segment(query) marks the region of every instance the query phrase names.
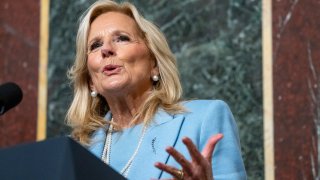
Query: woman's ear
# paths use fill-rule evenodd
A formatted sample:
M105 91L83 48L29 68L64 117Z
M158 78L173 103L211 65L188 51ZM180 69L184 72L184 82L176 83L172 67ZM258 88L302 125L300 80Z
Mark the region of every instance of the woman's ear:
M158 65L156 60L154 58L152 65L153 65L152 68L151 72L151 76L158 75L159 77L159 70Z
M88 84L89 84L90 91L96 91L96 88L95 88L93 83L90 77Z
M152 71L152 75L159 75L159 69L156 65L155 67L153 67Z
M157 67L153 67L153 69L151 71L151 77L157 76L158 78L160 76L159 72L159 68Z
M93 98L97 97L98 93L96 90L96 88L94 86L92 81L90 79L89 83L90 89L90 94L92 98Z
M151 78L152 80L154 85L157 84L160 79L159 68L156 66L154 66L151 71Z

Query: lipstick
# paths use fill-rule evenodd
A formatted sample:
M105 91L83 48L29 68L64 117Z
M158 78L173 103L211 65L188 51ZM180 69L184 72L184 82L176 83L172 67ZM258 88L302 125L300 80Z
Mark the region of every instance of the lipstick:
M118 74L121 70L121 68L122 66L110 64L108 65L106 65L103 69L103 73L108 76L115 75L113 74Z

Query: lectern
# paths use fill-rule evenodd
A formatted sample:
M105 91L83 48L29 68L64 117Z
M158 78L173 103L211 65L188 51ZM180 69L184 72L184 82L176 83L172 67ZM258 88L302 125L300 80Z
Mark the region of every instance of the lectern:
M55 138L41 142L26 144L0 150L0 179L3 180L124 180L125 178L110 167L97 158L86 149L69 137L61 137L59 138Z

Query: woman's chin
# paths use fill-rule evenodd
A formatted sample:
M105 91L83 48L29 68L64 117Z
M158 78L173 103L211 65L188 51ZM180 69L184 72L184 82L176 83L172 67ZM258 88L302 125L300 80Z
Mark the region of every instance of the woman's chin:
M110 77L110 79L103 81L102 81L101 85L103 89L108 90L115 90L124 88L128 84L128 80L116 78L111 79Z
M126 90L127 89L125 84L110 84L107 86L102 87L102 90L106 93L111 94L109 93L116 94L120 94L125 92Z

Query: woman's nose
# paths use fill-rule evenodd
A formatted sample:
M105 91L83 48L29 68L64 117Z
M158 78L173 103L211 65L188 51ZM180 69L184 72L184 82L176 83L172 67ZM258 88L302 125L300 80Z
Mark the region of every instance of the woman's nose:
M101 54L103 58L107 58L111 56L115 55L115 50L111 43L105 43L103 47L101 49Z

